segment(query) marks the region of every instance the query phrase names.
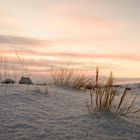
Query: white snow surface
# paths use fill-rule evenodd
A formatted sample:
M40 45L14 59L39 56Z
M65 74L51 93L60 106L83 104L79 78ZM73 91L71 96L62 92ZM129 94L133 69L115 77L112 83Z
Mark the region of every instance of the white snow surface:
M140 140L140 118L122 119L114 119L111 114L99 113L92 115L89 114L86 106L89 95L86 93L73 90L67 88L63 88L54 86L48 86L48 95L45 90L47 88L42 86L26 85L1 85L0 88L0 140ZM140 88L135 88L130 91L138 95L137 102L140 108ZM140 117L140 114L137 116Z

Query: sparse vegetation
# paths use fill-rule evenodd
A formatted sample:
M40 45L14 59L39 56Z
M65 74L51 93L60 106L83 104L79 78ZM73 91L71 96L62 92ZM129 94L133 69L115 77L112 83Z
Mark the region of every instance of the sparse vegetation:
M90 78L86 77L83 75L76 75L75 71L73 69L63 68L65 67L60 67L56 69L54 69L53 66L50 72L53 82L55 85L64 86L73 88L77 89L81 89L82 88L90 82L91 80Z
M90 101L87 105L88 110L91 114L97 111L102 111L115 113L113 114L118 117L122 117L126 116L133 115L138 112L140 112L140 109L136 109L135 105L136 101L136 96L134 95L130 95L129 91L128 93L129 88L126 87L123 92L121 96L118 96L117 93L119 86L114 84L114 79L113 74L111 71L110 75L105 84L99 78L99 70L97 67L96 73L95 80L91 78L87 77L82 74L77 74L73 69L66 67L61 66L63 67L52 68L50 72L53 82L53 84L61 86L70 87L76 89L88 89L90 94ZM0 84L2 81L3 78L4 80L8 77L6 57L4 57L2 53L1 51L0 62ZM27 70L17 51L15 51L17 57L22 67L22 72L23 70L26 75L29 75ZM15 76L14 78L16 82L17 80L16 74L15 70L15 67L13 64L13 77L15 72ZM37 86L34 90L35 91L40 92L40 90ZM48 93L47 85L47 83L45 88L46 92L44 93Z
M140 111L140 109L135 109L135 106L136 96L132 95L129 94L128 91L130 89L126 88L125 89L119 100L119 102L117 102L116 98L118 97L116 93L117 93L117 89L115 85L114 84L114 80L112 72L107 80L106 84L101 83L99 80L99 71L97 67L96 73L96 77L95 84L93 85L90 84L89 88L88 88L90 92L90 103L88 103L87 107L89 112L92 113L96 112L97 111L101 111L112 112L117 117L122 117L126 116L133 115L138 112Z

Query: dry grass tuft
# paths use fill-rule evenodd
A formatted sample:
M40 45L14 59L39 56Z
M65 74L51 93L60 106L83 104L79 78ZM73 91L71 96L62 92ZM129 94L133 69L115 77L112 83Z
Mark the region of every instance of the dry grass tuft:
M50 72L52 79L54 84L57 85L61 86L70 87L76 89L81 89L86 85L88 84L91 79L86 77L83 75L77 75L76 77L76 74L74 70L73 69L63 68L65 67L60 67L56 69L54 69L53 66Z
M114 78L112 72L111 72L109 77L107 80L106 84L103 84L99 82L99 70L97 67L96 73L96 77L95 84L93 85L88 86L93 88L89 88L90 98L90 103L87 104L88 111L91 113L93 113L97 111L103 111L110 112L114 113L116 117L121 117L126 116L133 115L138 112L140 111L140 109L135 109L135 106L136 96L132 95L129 94L128 91L130 89L126 88L120 98L118 103L115 102L117 102L116 98L117 96L116 92L117 90L115 85L114 84ZM96 87L94 88L92 87Z

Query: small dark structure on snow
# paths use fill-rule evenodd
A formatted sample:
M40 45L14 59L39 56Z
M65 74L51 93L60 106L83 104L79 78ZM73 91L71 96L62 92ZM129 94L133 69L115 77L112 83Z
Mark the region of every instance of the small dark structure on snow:
M22 76L20 82L19 80L19 84L33 84L33 83L29 77L26 77Z
M0 82L3 84L14 84L15 83L14 80L10 79L6 79Z

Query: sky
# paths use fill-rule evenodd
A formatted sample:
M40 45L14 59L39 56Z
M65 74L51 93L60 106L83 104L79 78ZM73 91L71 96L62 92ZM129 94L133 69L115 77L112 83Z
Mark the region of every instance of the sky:
M140 15L139 17L140 10L139 6L140 2L139 0L0 0L0 47L2 54L6 57L7 63L12 64L17 63L18 59L15 50L17 51L27 67L33 71L40 73L44 71L48 67L52 65L59 66L67 61L71 62L70 66L74 69L91 70L98 66L104 71L109 73L111 70L116 77L133 77L137 78L140 77Z

